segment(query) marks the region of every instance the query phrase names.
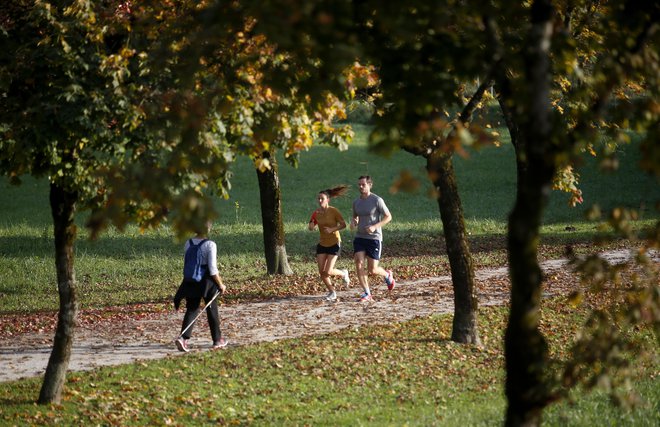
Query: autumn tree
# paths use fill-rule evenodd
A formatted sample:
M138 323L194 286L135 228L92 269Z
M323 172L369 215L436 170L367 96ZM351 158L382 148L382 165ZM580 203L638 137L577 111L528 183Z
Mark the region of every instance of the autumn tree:
M344 108L338 96L325 91L321 98L312 100L298 90L297 82L304 71L291 56L276 50L274 45L262 34L254 33L255 19L242 11L240 4L224 5L219 10L194 3L183 3L163 13L159 2L147 2L143 14L143 25L149 28L167 27L168 31L158 36L158 54L153 66L172 76L178 85L178 97L185 93L195 100L198 114L207 118L187 117L184 111L179 120L173 120L183 125L200 123L209 137L221 140L230 148L232 156L247 155L254 163L260 194L264 247L267 270L268 274L292 274L287 259L280 193L278 155L283 155L285 161L295 167L300 159L300 153L306 151L316 142L344 149L353 136L349 126L335 126L335 118L343 118Z
M512 287L511 311L505 340L507 365L506 391L508 400L507 425L535 425L540 423L543 408L557 398L557 391L548 379L548 351L546 341L539 329L539 317L543 276L537 261L539 232L548 195L562 170L573 167L580 152L597 147L605 135L622 142L631 123L636 123L635 129L643 133L658 123L652 94L658 92L657 55L653 54L657 39L659 11L656 5L637 10L633 2L612 2L606 6L595 2L566 5L537 0L531 5L517 8L502 4L484 11L484 27L489 31L490 49L497 56L496 89L517 154L518 180L516 202L509 218L508 248ZM626 92L626 87L631 80L643 83L644 89L639 102L628 103L624 114L612 114L608 111L612 97ZM581 197L576 190L574 197Z
M213 213L212 206L203 193L209 182L219 185L218 192L227 188L226 174L232 153L222 141L212 138L202 121L181 121L181 111L200 120L197 98L173 91L176 82L172 75L150 74L148 53L129 48L128 41L138 39L145 47L150 44L148 31L133 39L129 37L133 15L129 3L112 2L99 6L77 1L55 3L12 1L2 9L0 16L2 46L0 129L0 172L18 185L24 175L47 178L50 186L49 201L53 218L57 283L60 305L53 347L38 401L42 403L60 402L70 358L78 309L74 263L74 250L77 228L74 220L77 212L91 210L88 225L93 238L111 223L121 229L133 220L145 228L170 220L180 234L200 228ZM165 116L170 122L159 122Z
M2 41L2 107L0 111L0 171L14 183L20 183L21 176L27 174L48 179L50 187L49 200L53 219L55 243L55 263L60 306L54 342L39 398L39 403L56 402L60 400L71 351L78 308L74 267L74 244L76 237L75 213L82 208L90 207L97 193L104 191L104 183L95 172L119 156L129 143L122 131L123 126L135 118L136 112L126 104L126 97L121 88L125 70L125 51L109 52L105 45L103 33L95 21L97 16L87 3L69 2L58 4L13 1L5 5L1 16L3 31L0 37Z
M394 149L401 149L426 159L426 170L434 188L443 229L451 272L454 295L454 314L451 340L463 343L480 344L477 316L478 305L473 263L468 240L461 201L453 165L453 157L457 151L464 152L462 145L467 142L475 145L488 139L488 135L478 126L471 123L474 112L482 106L486 89L492 85L492 79L486 75L488 70L470 69L464 64L460 64L452 53L471 48L473 41L454 24L455 16L431 3L420 2L383 6L373 3L357 4L355 15L369 17L358 23L364 58L377 69L381 91L376 103L379 113L375 120L375 129L371 136L372 147L377 151L388 152ZM476 85L473 93L468 93L465 82L478 78L483 77L484 84ZM451 12L461 16L460 7L456 6Z

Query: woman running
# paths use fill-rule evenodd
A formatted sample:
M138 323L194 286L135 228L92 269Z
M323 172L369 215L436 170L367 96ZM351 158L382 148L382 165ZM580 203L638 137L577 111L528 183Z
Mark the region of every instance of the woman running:
M328 301L336 301L337 297L335 289L329 276L342 276L344 283L348 286L350 282L348 270L339 270L334 268L341 249L341 239L339 231L346 228L346 224L340 212L334 207L329 205L331 198L343 195L347 192L349 186L341 185L336 187L320 191L317 197L319 208L314 211L308 224L308 229L311 231L318 225L320 236L320 240L316 248L316 255L319 273L322 280L326 286L329 292L325 299Z

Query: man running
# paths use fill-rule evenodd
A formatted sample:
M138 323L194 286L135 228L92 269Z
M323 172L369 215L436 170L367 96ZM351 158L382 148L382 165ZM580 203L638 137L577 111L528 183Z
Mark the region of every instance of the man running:
M359 301L372 301L368 280L368 275L377 275L383 277L388 289L392 290L396 284L391 270L386 270L379 266L382 250L382 227L393 219L383 199L370 191L373 184L371 177L367 175L359 177L358 184L360 195L353 203L353 209L351 225L352 230L357 229L353 243L354 247L354 259L359 282L364 291Z

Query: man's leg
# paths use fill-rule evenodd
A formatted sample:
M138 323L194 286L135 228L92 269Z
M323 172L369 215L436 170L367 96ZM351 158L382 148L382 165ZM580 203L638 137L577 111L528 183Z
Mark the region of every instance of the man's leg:
M368 266L368 273L371 275L377 275L383 277L385 282L388 287L388 290L393 290L395 283L392 271L382 268L379 264L379 259L372 258L369 254L367 254ZM379 257L381 253L381 245L379 241L378 251L373 253L373 257Z
M365 264L366 254L363 250L354 254L354 259L356 267L356 271L358 278L358 280L363 289L364 293L370 294L367 271L364 264Z

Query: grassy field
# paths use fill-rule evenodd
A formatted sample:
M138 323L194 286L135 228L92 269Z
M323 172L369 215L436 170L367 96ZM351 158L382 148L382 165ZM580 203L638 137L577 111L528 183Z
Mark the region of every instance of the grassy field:
M345 183L352 186L349 196L334 199L332 203L348 218L352 200L357 196L356 181L360 174L371 174L375 181L373 191L385 198L395 219L385 229L384 263L397 269L400 279L411 278L413 274L432 275L448 273L437 204L429 195L430 187L424 173L424 159L400 151L385 159L367 152L366 139L369 128L357 126L355 143L345 153L326 147L316 147L302 155L300 166L296 170L281 160L280 169L287 251L295 276L288 279L266 277L256 173L247 159L240 159L234 167L232 199L216 201L221 215L211 235L218 242L221 272L230 289L229 298L262 297L323 289L316 277L313 250L319 236L306 230L306 223L316 204L316 192L336 184ZM88 241L83 225L86 216L83 212L77 220L81 226L76 247L75 269L79 286L79 299L83 308L149 302L168 301L177 286L181 268L182 246L167 226L141 234L135 226L122 233L112 229L96 241ZM27 178L21 187L10 186L5 179L0 180L0 274L0 313L56 309L58 305L54 272L52 226L48 202L48 190L46 181ZM590 158L581 172L585 204L576 208L567 207L567 194L553 193L545 220L542 256L560 257L564 244L590 241L598 225L584 220L585 208L596 202L605 209L621 204L640 210L639 227L647 226L660 214L652 209L660 198L660 184L637 171L638 153L634 144L622 149L622 170L615 175L602 175ZM476 266L502 265L506 259L504 248L507 215L514 201L515 187L514 152L505 140L503 145L472 152L469 158L456 158L456 169ZM389 193L389 186L402 170L410 170L423 185L417 193ZM347 250L338 262L339 267L350 268L350 233L346 229L342 234ZM293 281L307 283L307 289L294 288Z
M484 347L462 346L450 341L451 316L436 316L382 326L351 329L327 335L233 348L224 351L199 353L156 361L98 369L92 372L70 373L61 405L37 406L32 403L38 393L39 379L0 384L0 425L264 425L483 426L502 425L504 413L502 332L506 321L506 308L490 307L480 310L480 331ZM656 364L638 353L633 375L639 405L632 410L611 406L608 395L602 391L585 395L576 391L570 401L551 406L545 413L545 426L589 426L594 425L657 426L660 390ZM574 309L561 298L544 303L543 329L549 341L553 358L566 358L572 337L585 312ZM649 330L638 331L640 344L652 348L655 338Z

